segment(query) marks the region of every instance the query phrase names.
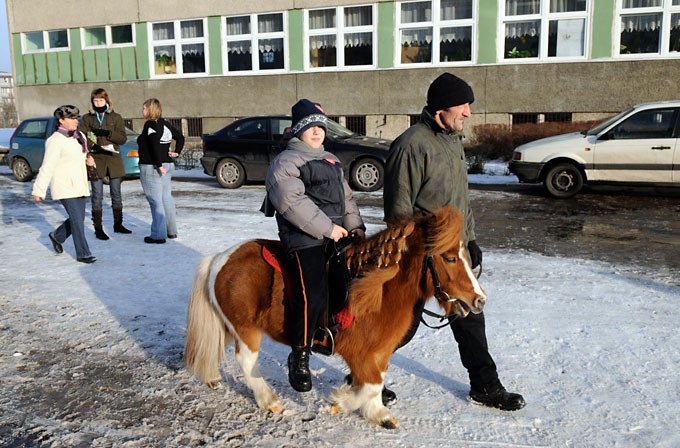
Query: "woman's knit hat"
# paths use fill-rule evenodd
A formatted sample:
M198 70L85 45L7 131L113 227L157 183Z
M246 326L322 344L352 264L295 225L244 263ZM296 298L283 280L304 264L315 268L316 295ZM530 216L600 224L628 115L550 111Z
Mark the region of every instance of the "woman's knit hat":
M471 86L460 78L450 73L443 73L432 82L427 93L427 107L430 112L434 112L452 107L474 102L474 95Z
M291 132L294 136L299 138L302 133L310 127L317 126L324 128L324 131L327 131L327 118L324 111L320 105L307 99L302 99L292 106L292 123Z

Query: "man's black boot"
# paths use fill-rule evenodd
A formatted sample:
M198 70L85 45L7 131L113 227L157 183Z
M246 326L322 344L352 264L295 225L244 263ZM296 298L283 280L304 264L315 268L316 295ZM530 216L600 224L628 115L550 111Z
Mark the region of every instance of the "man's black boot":
M288 358L289 382L294 389L299 392L309 392L312 388L312 381L309 366L310 349L306 347L300 348L294 347Z
M506 411L511 411L518 410L524 407L526 403L524 399L520 394L507 392L503 386L499 383L493 383L481 389L471 388L469 395L472 401L486 406L500 409Z

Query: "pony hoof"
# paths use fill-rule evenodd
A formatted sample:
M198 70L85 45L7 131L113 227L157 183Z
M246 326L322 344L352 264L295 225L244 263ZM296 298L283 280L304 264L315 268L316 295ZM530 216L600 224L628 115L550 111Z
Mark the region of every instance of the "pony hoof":
M337 404L332 404L331 408L330 409L330 414L333 415L337 415L341 413L342 413L342 408Z
M400 426L399 425L397 421L394 417L391 417L387 419L380 422L380 426L386 429L396 429Z
M281 414L285 411L285 407L282 403L277 401L277 402L271 405L268 410L272 413L275 414Z

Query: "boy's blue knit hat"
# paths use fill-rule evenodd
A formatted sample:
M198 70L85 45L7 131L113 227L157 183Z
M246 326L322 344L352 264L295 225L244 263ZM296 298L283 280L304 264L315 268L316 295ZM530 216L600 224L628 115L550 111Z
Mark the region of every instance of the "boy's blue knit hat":
M313 126L318 126L323 127L326 132L327 130L327 118L324 111L320 105L307 99L302 99L292 106L292 123L291 132L294 136L299 138L304 131Z

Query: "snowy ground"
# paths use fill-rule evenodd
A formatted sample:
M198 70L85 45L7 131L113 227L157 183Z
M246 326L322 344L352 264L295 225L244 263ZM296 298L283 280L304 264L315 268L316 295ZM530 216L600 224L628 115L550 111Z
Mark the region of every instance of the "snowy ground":
M509 413L476 406L467 401L468 384L450 331L421 328L413 342L393 356L386 382L400 396L392 411L402 427L394 432L373 426L357 414L329 416L327 398L347 372L341 358L313 356L315 390L299 395L287 385L286 347L267 342L261 355L261 371L288 407L283 417L259 412L231 354L223 372L225 381L220 389L211 391L184 370L182 358L186 306L194 269L200 257L254 237L276 238L275 223L257 212L264 193L261 186L229 191L198 179L173 183L179 218L179 239L162 246L144 244L141 239L148 234L150 214L138 180L123 183L127 227L133 229L133 235L112 234L110 213L105 213L105 225L113 239L106 242L95 240L88 219L87 236L97 261L93 266L75 263L72 241L65 242L65 254L55 255L46 235L65 217L62 206L50 201L37 205L29 200L31 184L16 183L5 166L0 167L0 254L0 446L101 447L249 446L270 447L334 446L443 447L680 447L680 338L677 328L680 317L680 287L651 278L631 277L615 266L589 261L487 250L482 283L491 298L485 310L489 342L505 387L523 394L529 404L521 411ZM362 207L371 234L381 228L382 209ZM492 176L475 181L503 182Z

